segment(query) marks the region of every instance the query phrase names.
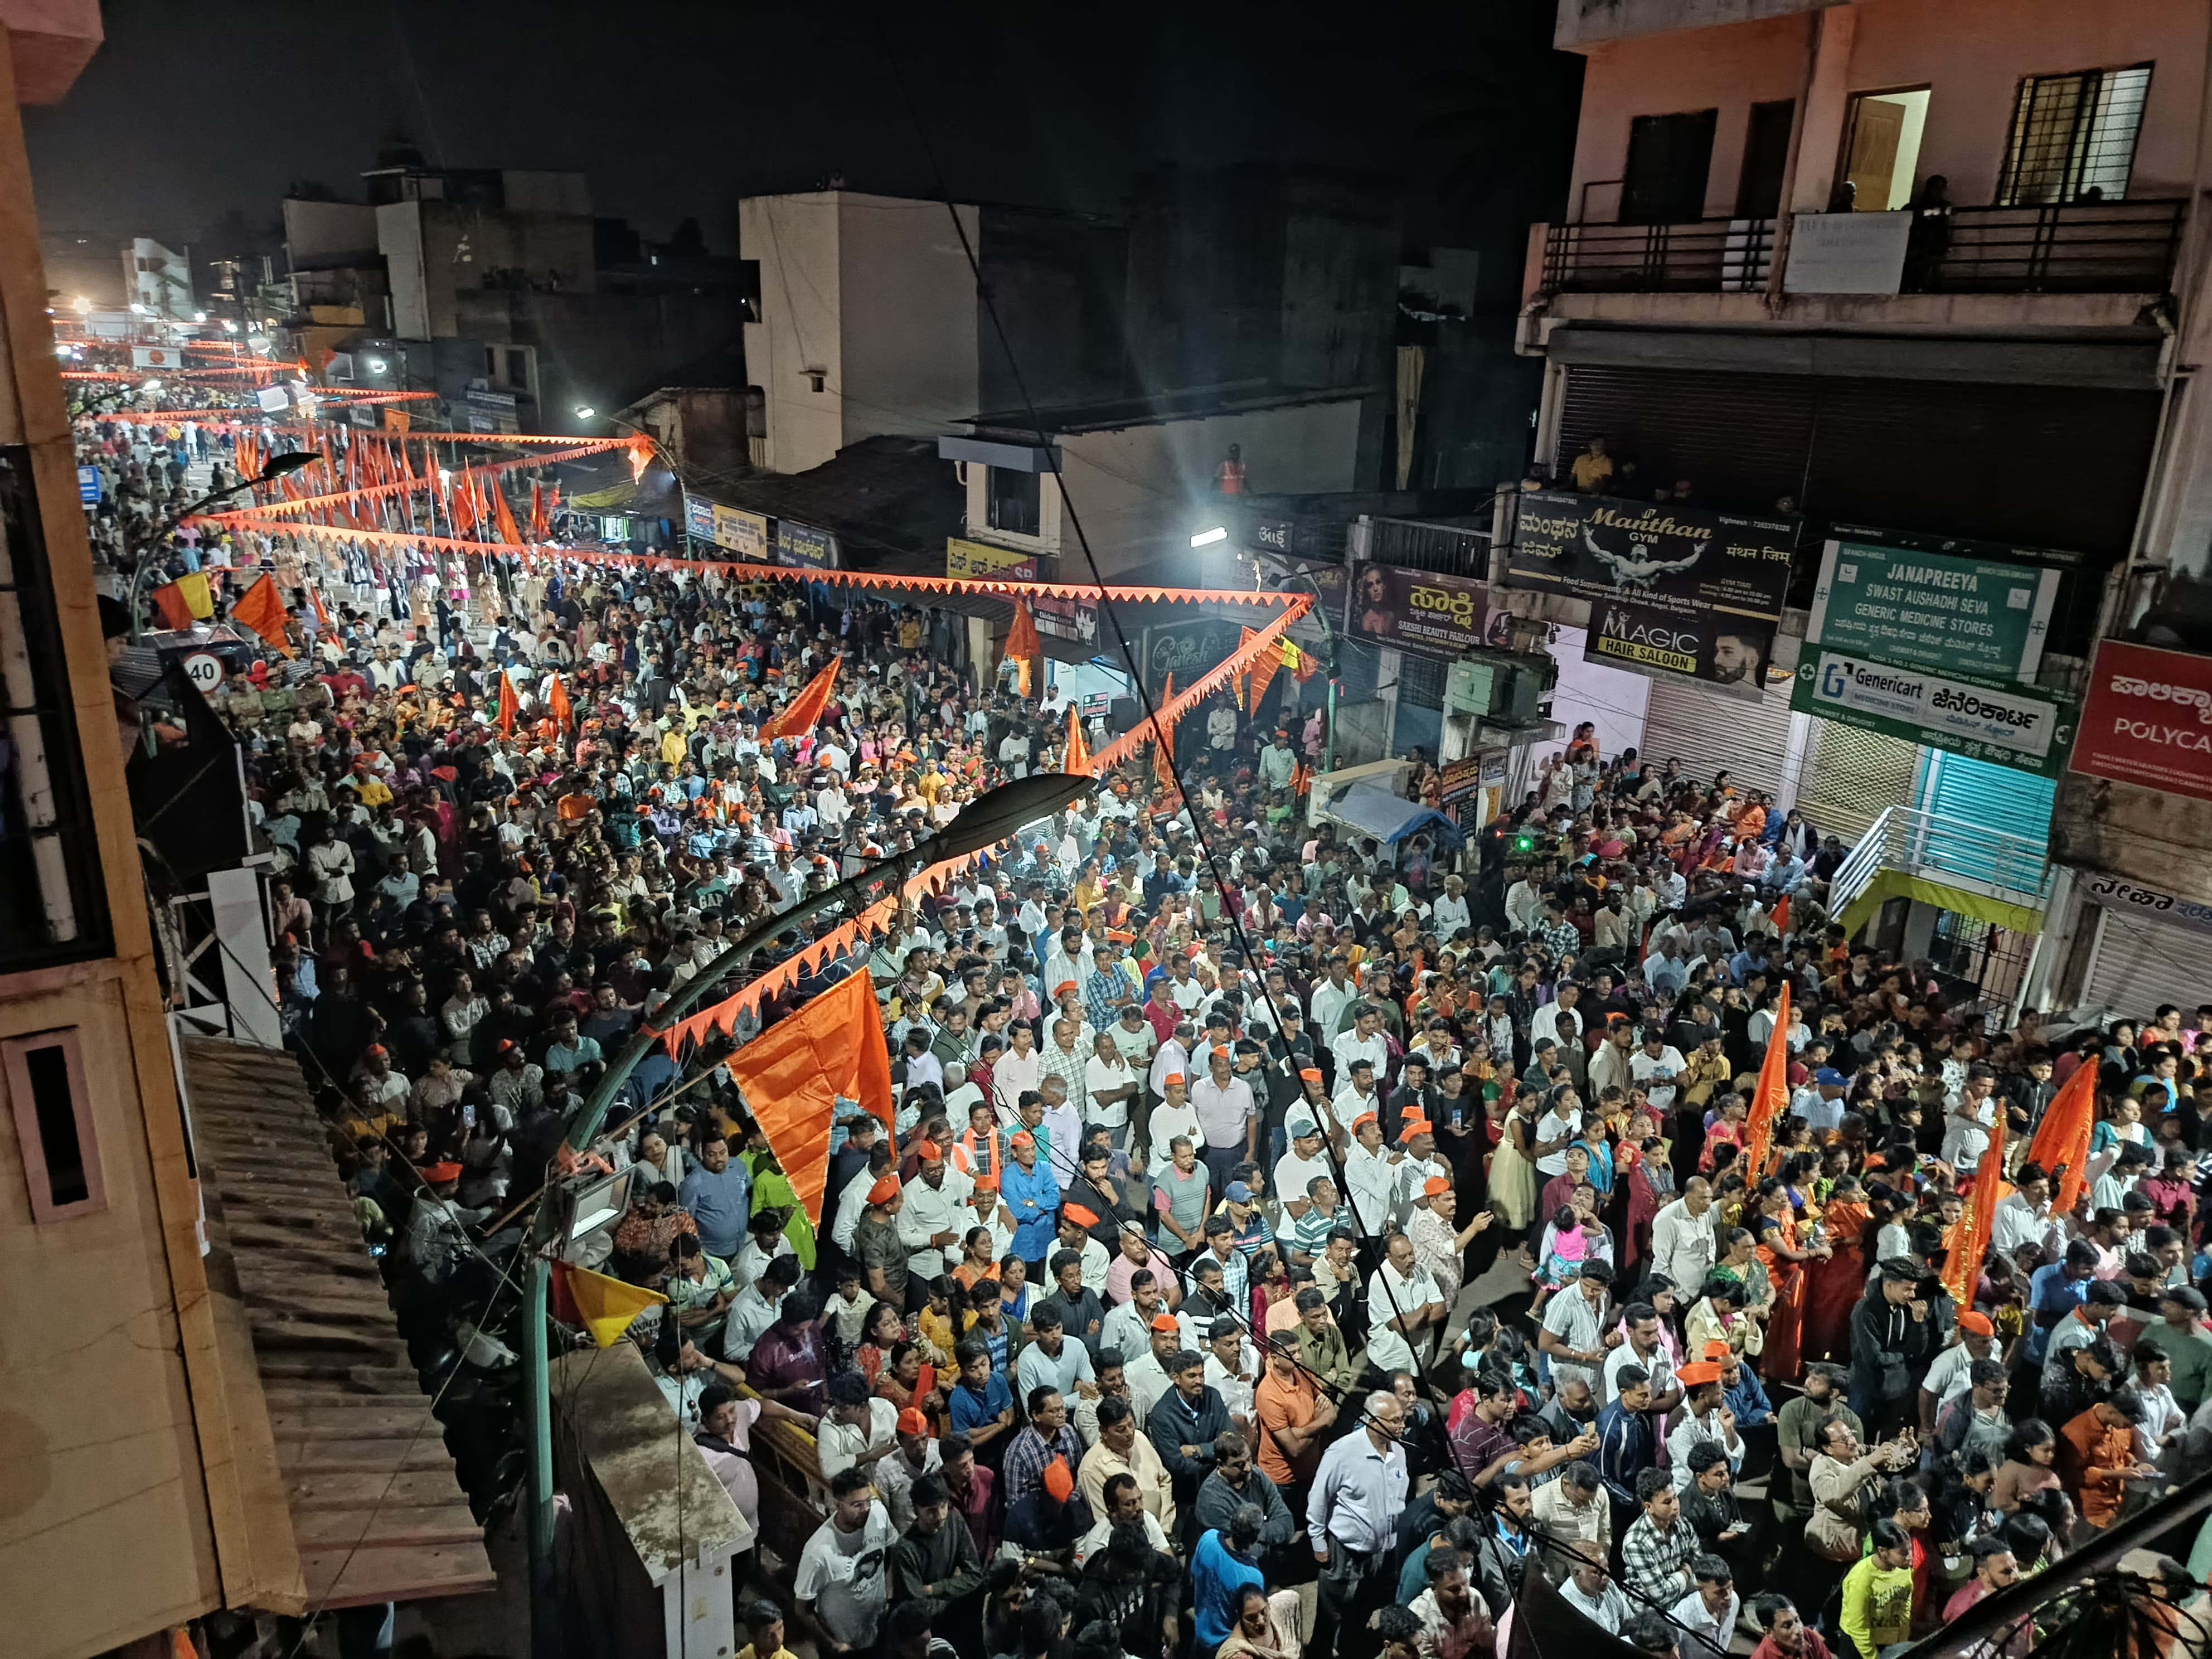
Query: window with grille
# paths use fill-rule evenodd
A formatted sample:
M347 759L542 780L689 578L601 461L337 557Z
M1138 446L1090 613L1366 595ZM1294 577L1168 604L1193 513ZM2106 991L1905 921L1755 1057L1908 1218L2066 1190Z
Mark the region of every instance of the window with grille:
M2003 169L1995 204L2004 207L2124 200L2153 65L2144 65L2025 78L2020 84Z

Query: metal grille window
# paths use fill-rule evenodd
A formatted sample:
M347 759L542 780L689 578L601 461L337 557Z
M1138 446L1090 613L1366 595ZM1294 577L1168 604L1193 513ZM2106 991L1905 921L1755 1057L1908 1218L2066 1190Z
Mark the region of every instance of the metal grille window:
M106 954L107 931L92 819L28 449L0 448L0 973Z
M1996 206L2026 206L2125 199L2133 157L2153 65L2023 78L2020 87Z

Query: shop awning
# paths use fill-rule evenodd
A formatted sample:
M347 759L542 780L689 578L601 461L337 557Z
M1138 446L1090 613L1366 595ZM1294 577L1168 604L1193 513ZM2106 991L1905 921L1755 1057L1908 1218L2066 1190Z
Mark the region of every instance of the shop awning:
M1419 802L1406 800L1376 783L1359 783L1333 798L1324 811L1346 824L1386 844L1394 844L1420 832L1432 833L1448 846L1457 846L1462 838L1459 826L1449 817Z

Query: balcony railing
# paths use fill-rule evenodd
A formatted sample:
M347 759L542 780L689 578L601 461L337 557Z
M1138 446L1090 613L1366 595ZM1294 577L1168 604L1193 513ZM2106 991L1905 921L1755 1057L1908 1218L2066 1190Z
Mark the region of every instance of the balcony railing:
M2184 229L2185 201L2163 200L1954 209L1941 219L1921 219L1908 243L1899 291L1906 294L2161 293L2167 289ZM1653 225L1577 223L1547 228L1541 283L1548 292L1711 293L1764 289L1767 283L1776 231L1772 219L1729 219Z
M1548 291L1615 292L1710 292L1759 290L1766 284L1776 226L1773 219L1704 220L1671 224L1565 224L1549 228L1544 264L1544 286Z
M2185 200L2175 199L1954 210L1948 216L1948 236L1936 230L1907 249L1905 292L1937 293L2161 293L2166 290L2184 229Z
M1832 878L1828 908L1838 916L1870 888L1881 872L1893 871L1972 894L2030 908L2041 908L2047 895L2051 872L2045 836L2012 834L1911 807L1893 805L1881 813Z

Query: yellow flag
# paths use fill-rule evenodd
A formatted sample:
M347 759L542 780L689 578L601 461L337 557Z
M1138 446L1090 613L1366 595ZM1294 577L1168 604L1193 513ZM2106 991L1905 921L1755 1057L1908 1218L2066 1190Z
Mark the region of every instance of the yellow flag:
M664 1294L557 1261L553 1265L556 1297L556 1316L582 1327L601 1350L612 1346L646 1308L667 1304L669 1298Z
M194 572L178 578L175 584L189 613L195 619L204 620L212 617L215 609L208 577L204 574Z

